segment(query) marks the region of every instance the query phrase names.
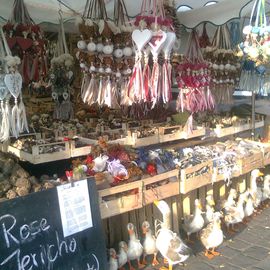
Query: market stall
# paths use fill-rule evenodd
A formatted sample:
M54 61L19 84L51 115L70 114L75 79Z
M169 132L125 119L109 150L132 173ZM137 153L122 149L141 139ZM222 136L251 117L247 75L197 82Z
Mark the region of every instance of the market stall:
M138 267L151 263L146 255L154 255L152 265L158 264L157 251L168 261L169 267L188 258L189 249L183 244L186 254L178 254L179 260L168 258L160 243L165 243L160 226L171 236L191 234L202 230L209 222L214 224L220 218L214 215L213 201L218 205L224 199L230 200L232 191L247 204L249 199L254 210L270 197L269 185L257 186L258 169L268 172L270 161L270 144L267 137L269 120L267 111L255 112L255 97L268 96L269 31L266 18L267 3L263 1L238 1L224 0L214 5L199 6L182 14L178 12L180 1L146 0L133 2L121 0L109 1L99 0L77 1L49 1L41 5L39 1L15 0L13 5L2 3L4 7L0 12L4 22L0 30L0 221L6 217L1 205L8 208L10 217L21 231L19 240L14 236L12 240L25 255L18 262L18 270L30 265L47 264L54 269L96 267L105 270L108 260L110 270ZM253 96L253 104L243 104L234 98L235 89L250 91ZM201 227L196 231L188 221L197 216L201 204L205 207L206 216ZM230 4L235 12L233 18L227 15L210 18L211 10L217 11ZM48 248L37 255L40 261L36 262L34 255L27 255L36 244ZM224 222L229 228L235 218L230 211L224 211ZM39 218L38 240L26 229L36 223ZM7 251L3 251L3 264L14 268ZM35 206L31 215L25 215L30 225L24 225L22 220L31 204ZM242 29L243 16L251 14L249 24ZM9 248L11 239L3 232L4 244ZM67 261L61 254L61 246L66 246ZM216 27L209 29L206 22L212 22ZM210 257L215 255L207 248L206 256ZM55 265L51 254L56 247ZM91 240L95 234L100 236L95 243ZM141 245L137 235L145 237ZM150 227L158 239L153 240ZM50 227L53 235L45 236ZM109 251L106 259L105 244ZM183 43L187 47L183 53ZM63 242L62 237L70 237ZM180 241L178 237L170 241Z

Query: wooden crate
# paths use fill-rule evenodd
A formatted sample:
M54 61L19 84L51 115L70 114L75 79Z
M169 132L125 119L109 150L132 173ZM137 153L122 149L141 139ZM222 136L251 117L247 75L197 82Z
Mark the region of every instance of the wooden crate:
M215 129L214 130L214 131L218 138L231 135L234 134L235 134L236 129L235 128L237 127L232 126L224 128L223 128L219 125L217 125Z
M160 143L159 142L159 137L158 132L152 136L151 136L140 138L137 137L137 132L133 132L129 131L127 133L127 137L125 141L125 144L130 145L134 147L140 147L147 146Z
M269 164L270 164L270 143L264 143L255 141L247 140L247 141L252 143L253 144L254 144L259 147L263 155L263 165L265 166Z
M114 187L99 191L99 202L101 214L102 219L103 219L117 215L137 209L142 208L142 192L143 184L142 180ZM137 194L130 194L131 191L135 191Z
M81 143L85 145L83 146L76 146L76 141L74 140L70 140L70 156L73 157L78 157L87 155L91 153L92 145L92 140L85 138L80 137L75 140L78 140L80 144Z
M240 175L245 174L255 169L260 168L264 166L263 162L264 158L263 157L263 153L260 151L256 151L258 152L255 152L251 155L246 157L240 158L238 159L237 163L239 164L240 168Z
M182 133L180 132L184 129L183 128L181 125L178 125L174 126L168 126L164 127L164 126L158 128L159 130L159 141L160 143L172 141L176 140L180 140L182 137L181 138Z
M192 138L205 136L206 132L206 128L204 127L198 127L195 129L191 131L193 132L188 132L186 129L182 131L181 132L181 139L190 139Z
M212 179L213 182L217 182L225 180L226 176L222 173L219 172L219 170L221 167L217 168L213 168L213 172ZM234 178L238 177L240 176L241 168L238 168L240 169L236 172L233 172L232 176L231 174L231 179Z
M255 124L255 128L261 128L265 126L264 120L259 120L261 121L256 121Z
M179 194L179 171L180 170L177 169L170 171L157 175L153 177L146 178L142 180L144 189L143 190L143 202L145 205L153 203L155 200L159 200L171 197Z
M183 169L180 172L180 192L181 194L185 194L191 191L212 183L213 162L211 161L207 161L189 168ZM197 176L191 176L191 174L198 172L204 168L205 167L209 167L207 171Z
M16 148L10 145L8 147L8 152L11 153L16 156L21 160L23 161L27 161L33 164L37 164L55 161L60 160L69 159L70 157L70 151L69 142L56 142L54 143L49 143L37 145L33 145L32 148L32 153L26 152L22 150ZM58 152L48 153L40 153L40 148L43 147L49 147L52 146L63 146L64 150Z

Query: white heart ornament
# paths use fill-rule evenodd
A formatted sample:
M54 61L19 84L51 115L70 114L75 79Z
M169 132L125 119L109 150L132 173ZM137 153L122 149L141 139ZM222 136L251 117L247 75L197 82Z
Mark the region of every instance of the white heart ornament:
M151 40L152 36L152 31L146 29L142 31L141 31L137 29L133 31L132 35L132 39L135 43L137 47L137 48L140 52L147 43Z
M4 80L7 87L9 91L12 95L13 97L18 98L19 94L20 96L22 85L22 76L17 72L9 74L7 74L5 75L5 79Z
M164 31L160 30L159 31L154 33L149 43L149 46L150 44L152 54L159 54L159 53L161 50L162 49L167 37L167 35Z
M4 81L5 74L4 76L4 74L0 74L0 101L4 100L8 93L8 90L6 85Z
M174 45L176 40L176 34L173 32L167 32L166 35L166 39L165 41L162 49L166 57L168 57L173 48Z

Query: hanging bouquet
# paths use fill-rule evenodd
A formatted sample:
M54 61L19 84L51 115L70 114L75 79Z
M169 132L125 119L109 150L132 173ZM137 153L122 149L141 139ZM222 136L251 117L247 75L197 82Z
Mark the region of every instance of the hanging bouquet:
M107 106L115 109L120 108L120 97L117 89L120 82L123 87L127 85L125 78L130 76L134 61L132 57L133 51L130 35L132 29L131 25L126 22L127 18L125 3L121 0L115 0L115 23L108 19L104 0L90 0L86 3L84 15L79 21L79 28L81 35L81 40L77 42L78 51L76 55L80 62L80 66L84 76L81 91L81 95L84 102L90 105L96 103L100 106Z
M33 22L23 0L14 0L13 10L10 18L7 23L3 26L3 30L6 36L7 42L11 51L12 51L13 55L18 55L22 61L20 68L24 83L28 85L30 81L38 81L43 76L47 74L46 44L46 40L44 38L43 33L38 25Z
M58 40L54 54L54 56L51 61L51 66L49 76L49 84L52 90L52 97L55 102L54 117L55 119L68 120L73 118L74 114L73 105L70 100L71 90L71 86L73 79L73 70L74 61L73 56L70 55L68 49L66 42L65 33L61 12L59 12L60 16L60 22L59 27Z
M211 88L215 97L217 103L222 104L231 104L233 101L233 93L239 81L240 73L241 66L239 61L235 54L235 52L232 47L231 40L231 36L227 25L223 25L218 27L216 31L211 45L207 46L204 50L204 57L209 63L211 70L211 75L212 79L211 84Z
M199 41L197 33L194 29L190 35L184 61L181 62L177 67L176 74L177 72L176 78L179 90L180 91L177 100L176 110L183 112L186 110L193 114L201 111L212 110L214 109L215 105L214 99L210 90L210 83L211 79L209 65L204 59L199 45Z
M13 57L10 50L8 45L2 28L0 28L0 117L0 141L7 141L11 135L17 138L19 134L25 131L29 132L28 127L25 108L22 98L22 76L18 71L18 67L21 62L17 56ZM11 108L11 99L13 104L12 110Z

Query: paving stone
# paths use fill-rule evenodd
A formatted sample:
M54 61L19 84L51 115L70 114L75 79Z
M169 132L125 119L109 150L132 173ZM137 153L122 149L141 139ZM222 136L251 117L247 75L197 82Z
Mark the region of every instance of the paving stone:
M244 251L244 254L248 256L252 257L259 260L264 260L269 254L269 250L266 249L258 246L253 246ZM270 265L269 266L270 268Z
M201 261L197 261L197 262L190 264L188 264L185 268L185 270L214 270L215 268L206 263Z
M233 257L231 261L232 261L233 265L235 265L242 268L245 268L256 265L257 267L257 263L260 261L251 257L246 256L242 254L240 254L238 255L234 257Z
M269 270L270 268L270 257L268 257L268 258L256 264L256 267L260 268L258 269Z
M228 246L235 249L239 250L243 250L247 249L250 245L251 244L244 241L237 239L235 240L229 241Z
M228 261L229 259L227 257L221 256L217 256L212 259L210 261L208 258L206 263L215 267L217 267L221 265L223 265L229 262Z
M257 235L254 234L247 231L244 232L236 237L234 240L235 241L239 240L238 239L242 240L246 242L253 243L257 241L258 241L259 236L258 232Z
M231 258L235 256L236 256L241 253L241 252L235 249L231 248L228 246L223 246L218 249L218 250L223 256L227 258Z
M266 239L259 239L253 243L255 244L255 245L263 247L269 250L268 251L270 250L270 241Z

